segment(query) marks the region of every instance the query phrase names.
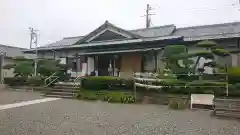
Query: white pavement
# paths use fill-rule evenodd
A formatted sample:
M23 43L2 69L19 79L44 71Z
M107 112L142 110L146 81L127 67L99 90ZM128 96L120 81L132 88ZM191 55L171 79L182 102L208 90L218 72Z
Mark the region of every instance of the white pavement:
M40 99L28 101L25 101L17 103L2 105L0 105L0 110L4 110L14 108L25 106L36 104L45 102L54 101L59 99L61 98L43 98L45 99Z

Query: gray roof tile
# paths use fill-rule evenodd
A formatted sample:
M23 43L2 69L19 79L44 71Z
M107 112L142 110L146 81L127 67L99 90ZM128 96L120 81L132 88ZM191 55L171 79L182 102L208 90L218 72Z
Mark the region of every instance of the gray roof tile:
M236 37L240 37L240 22L232 22L234 23L229 23L217 24L209 25L197 26L181 28L177 28L175 32L172 34L175 36L184 36L184 39L187 41L200 40L210 39L225 38Z
M28 58L33 58L33 55L31 54L25 54L24 55L23 50L26 50L26 48L15 47L13 46L4 45L0 44L0 51L1 53L5 53L6 58L7 57L11 57L24 56Z
M172 24L173 25L168 25L156 27L154 27L146 29L129 30L129 32L135 35L139 35L141 39L142 38L156 37L171 36L183 36L185 41L205 40L208 39L228 38L235 37L240 37L240 22L232 22L234 23L229 23L217 24L209 25L197 26L181 28L176 28L176 26ZM76 37L68 37L54 43L49 44L41 47L39 48L57 47L73 45L77 43L78 41L83 40L84 36L80 36ZM112 26L112 24L108 23L107 24L111 26ZM117 27L115 26L113 24L113 27Z
M154 27L148 29L144 29L130 30L129 32L133 34L134 35L138 35L142 37L153 37L170 36L172 34L175 29L175 26L173 25L164 25L166 26ZM62 40L46 45L39 47L40 48L52 47L61 46L65 46L72 45L76 43L84 38L84 36L80 36L76 37L67 37L62 39ZM110 23L109 24L108 22L109 26L116 27Z
M85 36L79 36L75 37L67 37L62 39L62 40L49 44L39 47L40 48L50 47L61 46L67 46L75 44L75 43L80 40Z
M176 25L171 24L173 25L167 25L158 27L154 27L146 29L147 28L141 29L133 30L129 31L135 34L139 35L143 37L157 37L166 36L170 36L174 31L176 27L174 26Z

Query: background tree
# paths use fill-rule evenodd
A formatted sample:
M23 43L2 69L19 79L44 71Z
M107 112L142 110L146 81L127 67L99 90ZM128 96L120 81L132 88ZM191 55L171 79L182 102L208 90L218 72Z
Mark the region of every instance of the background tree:
M29 59L25 59L24 57L15 57L14 59L13 57L13 62L14 60L13 64L8 64L3 67L5 69L9 69L13 68L14 70L15 76L20 76L25 77L32 76L34 68L33 69L33 64L34 64L33 60Z
M37 73L42 77L46 77L50 76L54 73L56 72L56 74L55 75L59 77L62 80L68 79L69 75L67 73L66 65L60 63L60 60L44 59L39 59L38 62ZM13 64L8 64L4 66L4 69L14 69L15 76L19 76L26 77L33 76L34 70L34 61L30 59L26 59L23 57L17 57L12 60L14 60Z

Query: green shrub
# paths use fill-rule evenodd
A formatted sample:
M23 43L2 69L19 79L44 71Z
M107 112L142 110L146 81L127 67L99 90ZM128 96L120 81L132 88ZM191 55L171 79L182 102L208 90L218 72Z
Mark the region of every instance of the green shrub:
M177 110L182 110L187 108L188 106L188 105L186 101L187 100L179 99L170 99L169 102L168 107L169 105L169 108Z
M32 86L39 86L44 85L44 79L39 76L34 77L28 78L27 83L28 84Z
M135 102L134 97L131 95L127 93L115 91L114 92L110 91L112 92L109 92L105 95L104 100L110 102L126 103L131 103Z
M236 67L232 67L234 68L229 68L228 71L228 76L229 78L228 79L230 84L233 84L240 83L240 68Z
M98 96L96 91L90 91L84 90L80 92L79 93L77 97L80 99L93 100L97 100Z
M118 78L113 77L97 76L91 76L87 77L83 79L82 80L82 87L85 89L97 90L101 90L105 89L105 90L109 88L110 86L111 88L111 85L115 84L116 81L118 81Z
M82 88L84 89L97 90L101 90L118 89L132 89L133 87L133 81L131 80L122 79L118 77L104 76L90 76L83 79L82 80Z
M26 85L27 83L27 78L25 77L5 77L4 79L4 83L9 85L12 86L17 86Z
M124 89L129 90L127 89L132 90L133 88L133 80L131 79L121 79L121 86L120 87Z
M97 91L85 90L81 90L78 95L77 98L81 99L92 100L100 100L109 102L122 103L131 103L135 102L134 98L130 93L119 91Z

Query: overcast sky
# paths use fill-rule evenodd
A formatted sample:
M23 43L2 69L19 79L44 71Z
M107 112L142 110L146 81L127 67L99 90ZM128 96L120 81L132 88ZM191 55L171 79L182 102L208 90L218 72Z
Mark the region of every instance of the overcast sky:
M146 4L150 4L154 10L150 12L157 14L152 17L152 26L157 26L169 24L174 24L178 27L182 27L198 25L221 23L240 21L240 7L239 0L0 0L0 44L10 45L29 48L29 27L33 27L39 30L39 45L42 45L59 40L64 37L75 36L79 36L87 34L102 24L107 20L115 25L125 29L136 29L145 27L145 18L140 16L145 15Z

